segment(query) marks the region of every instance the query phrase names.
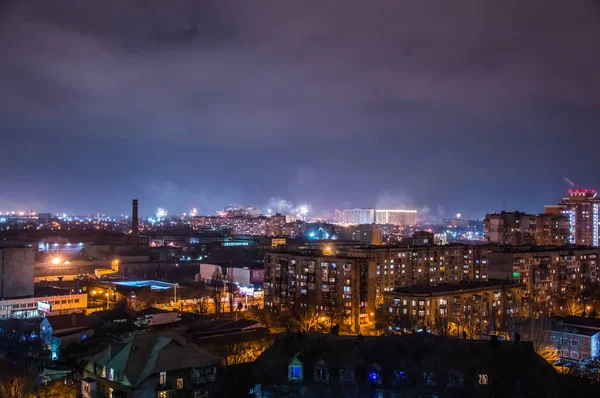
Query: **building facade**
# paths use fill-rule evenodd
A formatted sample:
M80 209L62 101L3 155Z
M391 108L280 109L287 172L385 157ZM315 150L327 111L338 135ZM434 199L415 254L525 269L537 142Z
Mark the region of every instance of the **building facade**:
M328 256L317 250L302 252L267 252L265 259L264 292L265 307L275 312L284 311L297 311L307 307L316 311L334 312L341 328L349 331L358 332L361 326L374 321L376 279L374 262L368 259L345 256Z
M373 224L375 221L375 210L370 208L354 208L350 209L345 209L341 211L341 219L342 223L347 224Z
M598 283L598 261L600 254L600 250L595 248L581 248L559 249L549 247L547 248L540 248L509 250L503 253L495 253L493 262L497 262L499 267L512 263L513 280L525 284L526 288L526 296L535 302L553 306L560 305L564 300L577 298L587 283Z
M484 233L489 243L503 245L535 245L536 216L532 214L528 214L520 212L503 212L496 214L487 214L484 221Z
M472 333L476 333L480 336L494 332L501 323L505 316L511 316L517 312L525 289L525 285L499 280L492 280L483 282L469 282L425 287L419 286L401 288L384 293L384 309L390 316L389 329L399 331L417 329L435 331L439 334L446 335L455 333L457 335L463 330ZM455 328L450 328L448 322L453 324Z
M417 221L417 210L390 210L376 209L375 214L376 224L389 224L401 226L412 226L416 225Z
M357 225L350 225L336 226L334 229L334 234L338 240L345 241L353 241L368 245L382 245L382 230L378 225L372 224L359 224Z
M584 246L599 246L599 213L600 201L595 190L575 189L568 191L568 196L564 198L558 205L561 213L567 216L569 219L571 239L571 243Z
M535 240L536 245L541 246L563 246L571 244L569 216L561 213L559 214L545 213L539 215L536 217Z
M491 251L490 247L482 245L448 245L442 246L429 245L418 247L388 247L350 248L343 252L347 255L371 259L375 263L376 291L377 304L381 304L383 299L382 294L395 288L419 285L433 285L471 281L484 281L488 279L488 256ZM510 276L512 269L507 272L505 276Z
M34 294L34 262L35 252L32 247L0 247L0 298L7 299L19 297L30 296Z
M569 315L564 317L552 317L547 328L549 341L546 341L555 348L562 359L581 361L592 359L598 359L600 356L600 320L586 317Z
M61 293L52 293L36 292L37 294L27 297L0 300L0 319L17 318L37 318L42 317L46 314L57 314L75 312L81 312L87 310L87 293L69 293L68 291Z
M549 210L549 212L537 215L518 212L504 212L486 215L484 222L484 233L487 240L490 244L519 246L528 245L551 246L563 246L571 243L570 234L570 224L569 217L561 212L557 213Z

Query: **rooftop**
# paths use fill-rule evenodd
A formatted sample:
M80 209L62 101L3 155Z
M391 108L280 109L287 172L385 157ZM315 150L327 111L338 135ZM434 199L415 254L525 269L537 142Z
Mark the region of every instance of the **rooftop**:
M90 327L90 322L88 317L83 313L70 313L72 314L55 315L47 316L46 318L52 328L54 333L58 333L62 330L74 328L81 328Z
M379 368L383 385L393 387L399 371L405 371L409 379L417 383L423 380L423 371L435 371L440 378L451 369L462 372L465 379L465 389L478 383L478 374L486 373L494 387L494 396L541 396L535 389L552 389L552 382L560 377L550 365L536 354L531 343L519 343L498 341L493 344L489 341L475 340L446 339L423 333L419 333L400 336L378 337L333 336L314 333L295 335L278 334L276 341L258 358L253 367L253 376L257 384L267 385L288 385L288 362L297 357L303 364L305 377L303 385L309 387L313 378L314 368L320 363L324 364L332 382L338 381L341 369L353 369L357 383L368 382L369 372L375 365ZM519 395L514 395L518 384L526 390ZM480 396L481 391L474 390L467 396Z
M214 365L218 365L222 362L220 358L213 355L193 344L188 342L178 334L172 333L138 332L121 342L113 344L105 350L91 358L85 368L93 372L93 364L103 365L123 375L123 384L128 386L135 387L139 385L152 375L163 371L167 372L181 369L198 368Z
M550 326L551 330L580 335L588 336L592 336L600 332L600 319L590 318L579 316L574 316L571 315L563 317L553 317Z

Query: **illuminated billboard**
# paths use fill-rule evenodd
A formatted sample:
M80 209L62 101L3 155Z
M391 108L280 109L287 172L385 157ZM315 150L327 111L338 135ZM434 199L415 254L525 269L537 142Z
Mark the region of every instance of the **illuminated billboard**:
M48 313L52 312L52 305L46 302L38 302L38 311L46 313Z

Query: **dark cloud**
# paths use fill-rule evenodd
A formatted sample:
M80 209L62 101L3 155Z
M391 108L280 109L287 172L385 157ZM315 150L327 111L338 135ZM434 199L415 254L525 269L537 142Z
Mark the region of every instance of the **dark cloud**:
M498 208L504 197L531 211L561 196L564 174L586 184L596 184L594 170L600 166L590 148L598 147L597 127L600 121L600 15L598 2L460 0L452 2L430 0L418 2L383 0L368 3L360 0L255 1L165 1L153 0L89 2L62 0L50 2L26 0L4 3L0 11L0 116L2 131L15 149L3 157L4 181L14 187L0 202L0 207L35 204L77 211L125 211L131 196L139 196L147 208L195 206L213 211L220 201L262 203L279 196L294 203L309 201L325 209L344 203L371 206L386 192L401 192L405 202L472 216ZM61 191L48 194L44 187L48 180L61 181ZM102 192L115 192L105 201L96 201ZM585 166L580 166L580 153L590 154Z

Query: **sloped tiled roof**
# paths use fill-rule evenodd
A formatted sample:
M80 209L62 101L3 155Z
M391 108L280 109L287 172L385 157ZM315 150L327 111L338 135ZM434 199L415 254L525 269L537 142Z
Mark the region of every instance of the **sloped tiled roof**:
M101 365L114 369L114 371L123 375L124 384L135 388L150 376L163 371L169 372L174 370L201 367L220 364L223 360L188 342L179 335L172 333L139 332L134 334L122 342L114 344L105 350L90 359L89 363Z

